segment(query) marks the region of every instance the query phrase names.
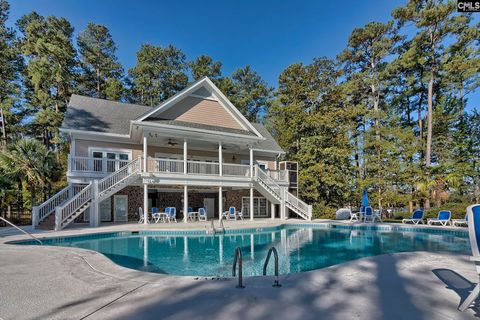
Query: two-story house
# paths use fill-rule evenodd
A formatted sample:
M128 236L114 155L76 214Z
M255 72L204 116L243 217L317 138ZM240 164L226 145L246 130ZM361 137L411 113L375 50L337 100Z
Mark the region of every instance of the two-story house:
M279 159L285 153L262 124L249 122L207 77L197 81L156 107L143 106L75 95L71 98L60 130L70 142L67 177L68 186L33 210L33 226L54 227L58 231L73 222L88 221L91 226L97 226L104 222L123 222L139 220L138 213L142 207L146 218L152 207L160 208L175 207L178 213L177 218L186 220L187 209L205 207L209 218L222 218L222 213L232 206L251 219L258 217L267 217L285 219L291 214L306 219L311 219L311 208L288 190L291 184L296 182L296 176L280 168Z

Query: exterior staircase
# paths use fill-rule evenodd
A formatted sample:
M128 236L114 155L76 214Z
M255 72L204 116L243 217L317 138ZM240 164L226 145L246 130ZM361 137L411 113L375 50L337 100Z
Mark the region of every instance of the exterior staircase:
M300 217L306 220L311 220L312 216L312 207L288 191L288 189L280 186L266 173L262 169L255 165L255 171L254 181L256 185L258 191L269 200L274 203L278 203L283 204L289 209L295 213Z
M35 228L44 229L54 229L57 231L61 230L71 223L91 206L94 200L98 202L97 203L119 191L129 184L132 180L136 179L141 171L141 158L137 158L99 181L95 180L84 186L69 186L63 189L41 205L33 208L33 215L32 224Z

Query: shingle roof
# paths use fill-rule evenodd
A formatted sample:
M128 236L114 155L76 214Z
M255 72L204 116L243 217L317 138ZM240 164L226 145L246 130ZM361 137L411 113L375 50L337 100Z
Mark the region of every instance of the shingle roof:
M273 137L263 124L257 123L252 123L252 124L255 128L266 140L259 141L256 147L258 149L276 151L280 153L284 153L284 150L281 148Z
M128 134L130 129L130 121L139 117L153 108L134 104L124 103L89 97L77 95L73 94L71 97L61 128L65 129L91 131L107 133Z

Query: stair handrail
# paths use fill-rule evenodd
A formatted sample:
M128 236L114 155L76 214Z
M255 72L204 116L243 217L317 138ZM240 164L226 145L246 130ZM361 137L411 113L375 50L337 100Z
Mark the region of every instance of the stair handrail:
M257 165L255 165L255 177L259 180L263 182L266 186L268 186L277 197L281 197L281 187L266 173Z
M61 230L64 222L73 214L86 203L92 199L92 182L91 182L86 186L79 192L62 205L57 207L55 210L55 230L57 231Z
M49 215L54 212L56 207L72 196L71 192L73 191L72 185L69 184L47 200L41 204L32 208L32 224L34 227L36 226Z
M306 203L291 193L287 191L286 194L286 203L287 203L294 207L299 211L305 215L308 219L311 219L311 206Z
M141 171L141 156L128 163L124 166L108 175L102 179L98 183L98 191L99 197L103 196L105 192L120 182L134 174L135 174Z
M241 248L237 247L235 251L234 260L232 270L232 276L235 277L236 275L236 267L238 261L238 284L235 288L245 288L243 285L243 276L242 263L243 265Z
M2 217L0 217L0 221L1 220L25 234L26 234L31 237L36 241L40 243L40 245L43 245L43 242L37 238L32 234L20 228L11 222L6 219Z
M277 251L275 247L271 247L268 252L264 265L263 270L263 276L266 276L268 264L272 253L273 251L274 257L274 264L275 262L274 269L275 278L274 282L273 287L281 287L281 284L279 284L279 260Z

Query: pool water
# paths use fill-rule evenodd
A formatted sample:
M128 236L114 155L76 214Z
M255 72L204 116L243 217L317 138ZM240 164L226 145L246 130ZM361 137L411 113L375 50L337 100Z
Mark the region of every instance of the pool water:
M230 277L232 269L235 248L240 247L243 255L243 275L261 275L268 250L273 246L277 249L279 257L279 269L281 274L301 272L322 268L365 257L389 253L414 251L448 252L470 254L470 249L467 233L451 232L384 231L367 229L347 229L308 227L299 228L291 225L288 226L264 229L260 231L253 230L223 235L166 235L153 231L132 233L124 232L45 239L44 244L58 246L69 246L94 250L103 254L119 265L129 268L145 271L177 275ZM270 262L269 274L273 269L273 261ZM28 241L24 244L34 244Z

